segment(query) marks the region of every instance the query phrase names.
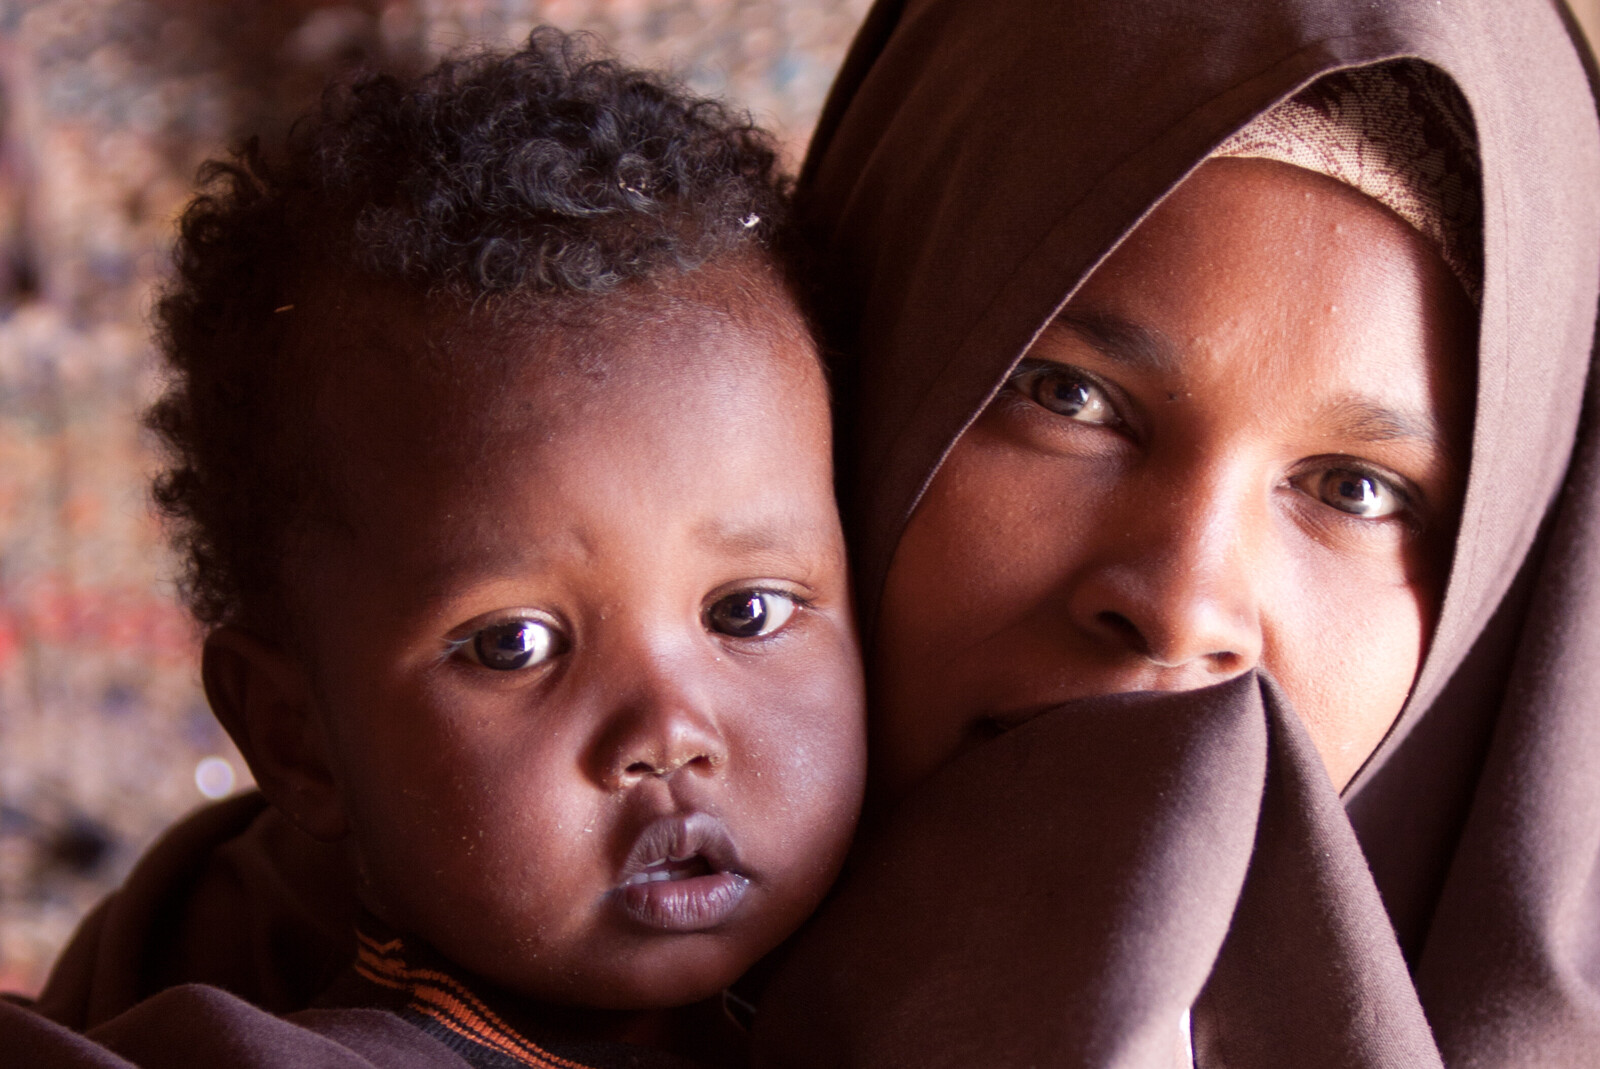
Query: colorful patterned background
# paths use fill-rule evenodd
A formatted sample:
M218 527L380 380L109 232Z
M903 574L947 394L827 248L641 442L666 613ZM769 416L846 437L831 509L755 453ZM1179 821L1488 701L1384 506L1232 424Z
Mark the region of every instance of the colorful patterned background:
M163 268L172 223L199 162L245 132L278 129L312 98L329 72L351 62L408 66L476 41L515 42L540 22L592 30L633 61L669 67L698 89L746 104L798 154L867 0L403 0L344 3L283 0L225 3L170 0L0 0L0 988L31 991L82 912L119 880L142 848L169 822L206 799L247 785L246 772L197 690L194 632L173 598L173 568L146 500L152 457L135 417L156 386L144 329L152 284Z

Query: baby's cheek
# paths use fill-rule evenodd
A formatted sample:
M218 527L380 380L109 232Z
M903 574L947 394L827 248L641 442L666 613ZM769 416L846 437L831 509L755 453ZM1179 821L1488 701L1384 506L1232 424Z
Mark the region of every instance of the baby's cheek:
M859 664L847 631L842 631L836 643L816 643L812 657L797 658L772 680L767 702L751 703L762 715L748 719L741 730L745 767L740 771L741 821L748 826L753 848L761 848L769 865L790 869L781 892L785 897L808 901L821 894L847 849L856 821L865 778L866 755L864 702Z
M558 907L573 898L561 885L564 879L590 875L603 845L583 828L594 823L593 805L551 772L542 754L529 753L512 738L484 738L442 730L420 733L406 744L413 758L389 768L375 785L354 845L364 860L367 907L392 926L424 937L452 958L496 978L502 965L494 957L509 946L525 947L529 938L557 938L575 922Z

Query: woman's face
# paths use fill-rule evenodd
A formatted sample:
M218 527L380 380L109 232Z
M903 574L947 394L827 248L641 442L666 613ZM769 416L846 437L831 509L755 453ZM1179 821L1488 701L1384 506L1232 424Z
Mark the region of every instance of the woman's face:
M1204 164L1134 231L1043 332L998 395L957 443L912 517L889 571L876 638L874 752L878 788L892 798L969 746L1066 700L1111 693L1207 687L1259 666L1283 686L1339 788L1375 749L1405 702L1432 631L1448 572L1468 462L1477 317L1465 294L1426 239L1373 200L1331 179L1275 162L1225 159Z

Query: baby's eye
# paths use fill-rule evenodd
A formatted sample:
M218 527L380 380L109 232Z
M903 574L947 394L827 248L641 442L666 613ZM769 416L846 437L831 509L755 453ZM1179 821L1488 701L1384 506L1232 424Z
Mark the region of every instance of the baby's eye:
M537 619L523 618L490 625L477 631L462 645L472 659L484 667L499 671L511 671L538 665L546 661L560 650L561 636L549 623Z
M1034 402L1052 412L1078 422L1099 425L1111 425L1121 422L1108 392L1094 377L1073 366L1027 360L1011 378L1012 385Z
M738 638L758 638L774 633L785 625L796 611L797 603L795 598L780 591L768 590L744 590L723 597L712 603L706 610L706 624L712 631Z
M1409 503L1406 494L1388 481L1372 473L1351 469L1334 468L1313 473L1304 488L1324 503L1338 510L1366 519L1381 519L1403 511Z

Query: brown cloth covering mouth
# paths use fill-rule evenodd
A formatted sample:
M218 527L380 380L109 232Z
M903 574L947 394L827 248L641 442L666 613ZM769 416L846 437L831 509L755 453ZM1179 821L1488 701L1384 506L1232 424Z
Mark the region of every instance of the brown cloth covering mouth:
M1544 0L1078 0L1072 2L885 0L874 8L829 102L801 182L806 214L835 260L842 316L845 488L866 635L903 525L942 457L1060 305L1163 195L1249 122L1331 72L1401 61L1441 71L1465 97L1480 151L1483 215L1478 389L1469 487L1443 613L1406 710L1340 799L1310 755L1296 718L1264 676L1142 704L1121 735L1102 724L1127 698L1075 703L964 755L918 789L891 817L774 984L756 1032L765 1065L1171 1065L1180 1058L1175 1018L1190 1005L1200 1066L1591 1066L1600 1063L1600 460L1591 360L1600 264L1600 132L1582 51L1565 10Z

